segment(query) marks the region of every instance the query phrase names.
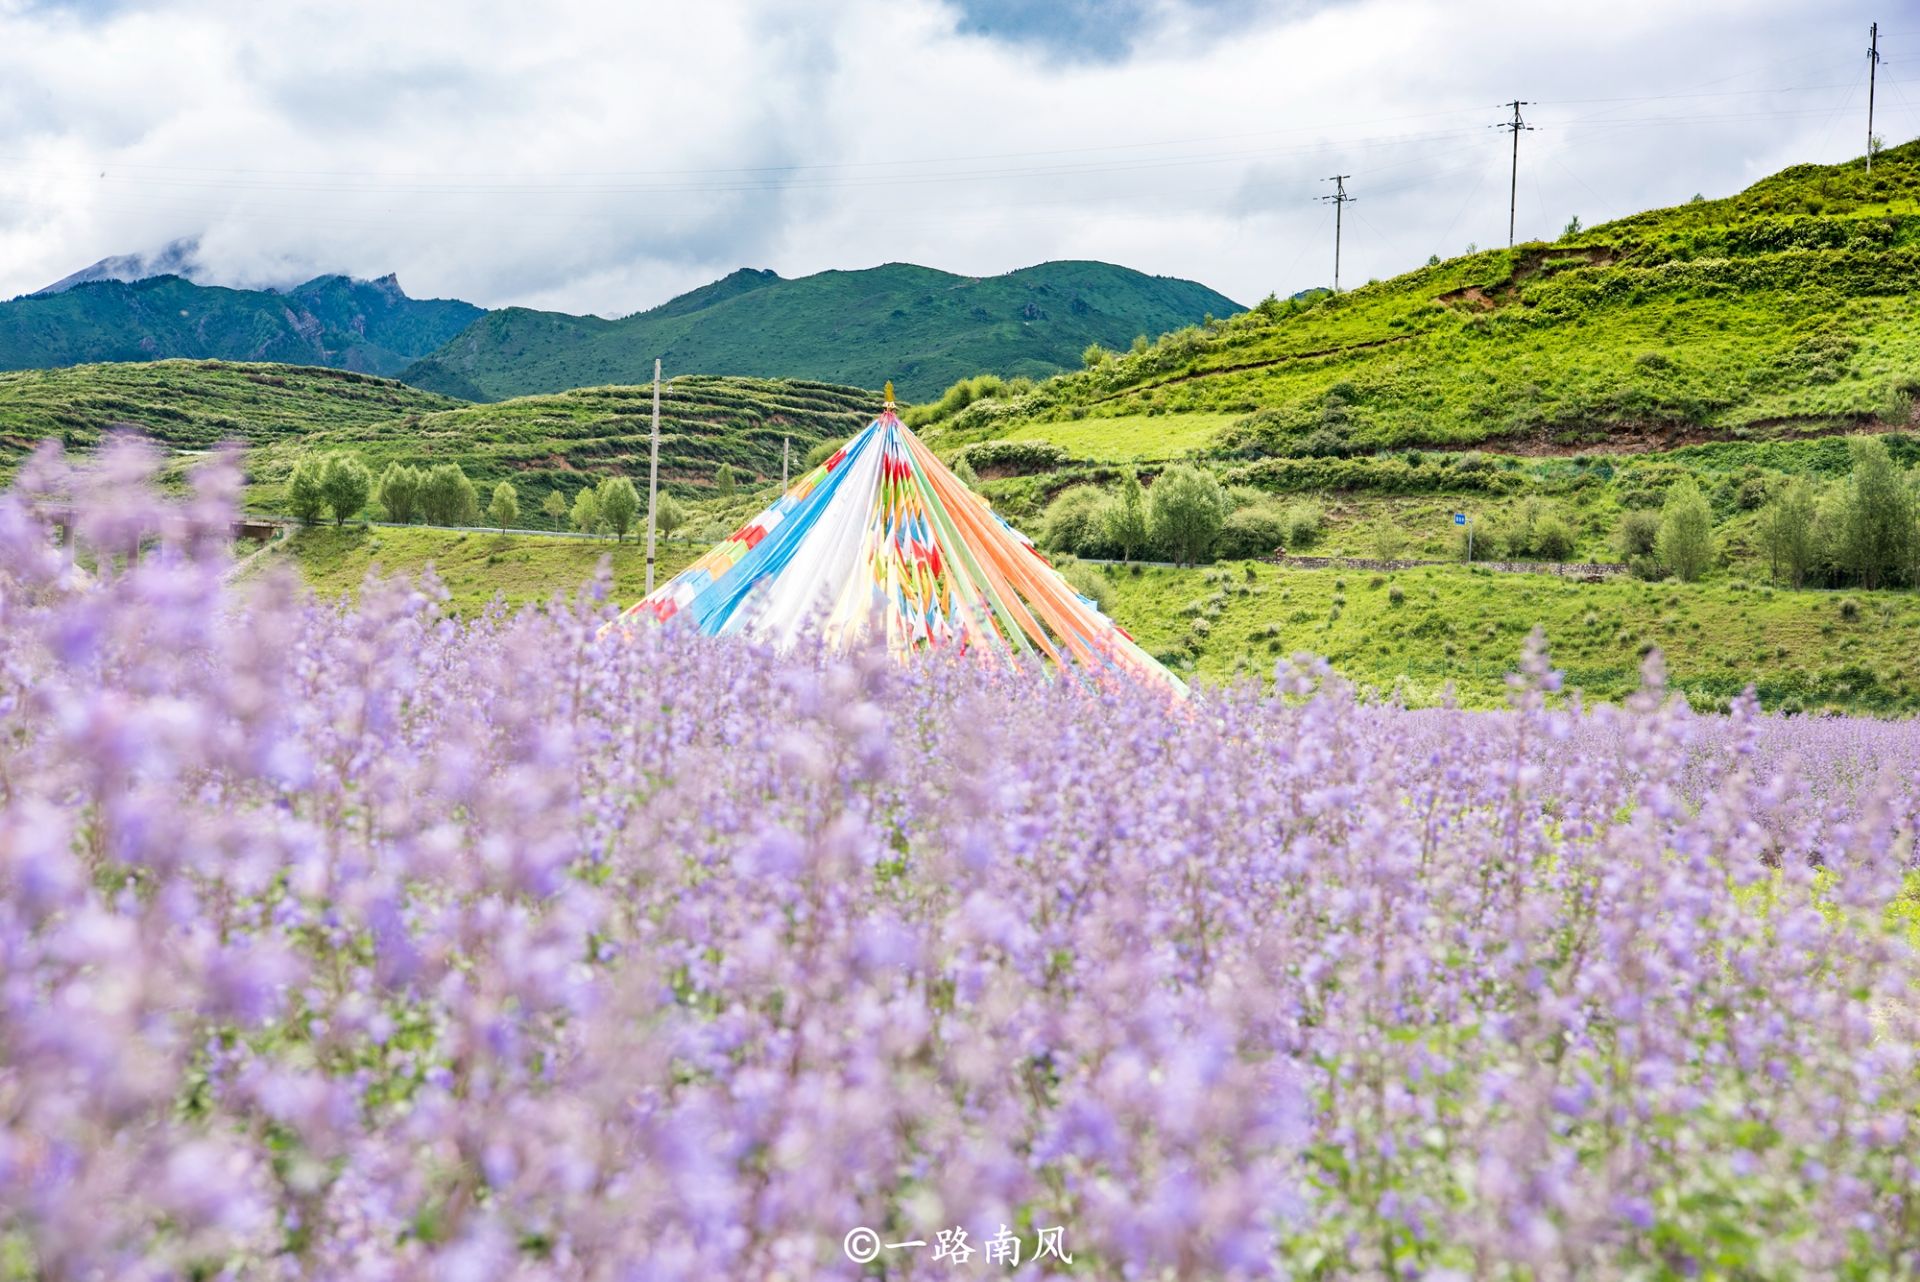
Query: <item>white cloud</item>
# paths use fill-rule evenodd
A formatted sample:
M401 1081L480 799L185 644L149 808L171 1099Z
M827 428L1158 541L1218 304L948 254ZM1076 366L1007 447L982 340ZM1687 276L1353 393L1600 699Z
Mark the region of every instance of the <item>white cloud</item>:
M1521 145L1520 236L1742 186L1789 163L1855 156L1863 144L1865 7L1770 0L1623 0L1609 7L1378 0L1284 7L1216 0L1137 0L1112 11L1128 30L1069 58L1100 10L1083 4L1058 23L1013 21L1007 0L882 0L523 5L502 0L258 5L230 0L50 6L0 0L0 297L28 291L98 258L200 234L203 260L222 279L260 282L325 270L399 274L411 293L622 315L746 264L792 274L901 259L978 274L1060 257L1097 258L1203 281L1243 301L1326 282L1331 272L1331 211L1314 202L1326 173L1352 173L1342 277L1354 282L1505 237L1507 136L1489 128L1501 98L1535 99ZM1900 58L1902 31L1884 32L1880 132L1897 141L1920 131L1920 80Z

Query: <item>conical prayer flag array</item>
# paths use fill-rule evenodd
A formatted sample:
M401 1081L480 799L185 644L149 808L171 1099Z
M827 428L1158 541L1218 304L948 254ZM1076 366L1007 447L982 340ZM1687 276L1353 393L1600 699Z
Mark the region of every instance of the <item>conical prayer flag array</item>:
M1086 672L1113 672L1183 692L1184 686L1050 565L1031 541L999 517L900 422L890 408L753 519L627 611L620 618L685 619L708 635L735 634L786 649L810 635L839 650L882 628L889 648L901 656L926 647L949 646L1002 663L1033 653Z

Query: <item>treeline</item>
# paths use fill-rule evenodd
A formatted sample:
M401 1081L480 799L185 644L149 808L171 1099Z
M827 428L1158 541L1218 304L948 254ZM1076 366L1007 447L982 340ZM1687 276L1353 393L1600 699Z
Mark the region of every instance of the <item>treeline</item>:
M289 514L308 525L330 518L337 525L358 518L375 504L388 523L456 527L488 524L504 532L518 521L522 510L519 493L513 483L503 480L494 485L483 508L478 489L457 463L416 466L393 462L376 477L359 457L345 452L300 458L288 476L284 501ZM570 502L560 490L550 490L538 509L554 527L624 539L644 515L643 501L631 481L624 476L609 476L583 486ZM688 520L684 508L669 495L661 494L656 523L661 534L669 537Z
M1920 469L1902 470L1880 437L1856 437L1847 442L1851 466L1845 478L1822 483L1804 476L1791 478L1760 506L1755 541L1774 581L1794 588L1855 586L1870 590L1920 585ZM1645 578L1698 579L1718 562L1719 538L1712 504L1691 478L1681 478L1669 486L1659 510L1631 509L1622 516L1615 537L1616 548L1635 573Z
M1775 580L1794 587L1852 585L1867 589L1920 585L1920 468L1902 472L1879 438L1856 438L1848 442L1853 466L1846 480L1817 487L1805 478L1795 479L1762 510L1758 532L1759 547Z

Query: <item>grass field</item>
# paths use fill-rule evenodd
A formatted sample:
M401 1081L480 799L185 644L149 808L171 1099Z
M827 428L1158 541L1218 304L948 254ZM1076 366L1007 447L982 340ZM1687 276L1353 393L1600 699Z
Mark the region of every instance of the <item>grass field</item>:
M1670 682L1701 708L1722 706L1752 682L1769 709L1904 714L1920 710L1920 593L1790 592L1743 584L1675 585L1620 579L1597 584L1441 566L1384 574L1287 569L1248 562L1198 569L1105 567L1109 612L1146 647L1190 677L1219 682L1248 672L1269 679L1277 659L1303 650L1325 656L1348 678L1386 693L1397 686L1411 704L1436 704L1451 681L1462 704L1497 705L1527 632L1541 625L1568 684L1593 699L1618 700L1636 689L1644 650L1657 645L1666 657ZM586 582L604 555L613 557L614 601L626 605L643 594L645 552L639 543L427 530L346 528L304 530L248 568L255 575L274 563L291 565L323 598L355 593L371 568L413 576L430 563L448 588L453 611L472 616L498 594L511 606L542 600ZM662 545L657 574L662 581L706 550L703 542L679 541Z
M612 557L614 601L625 605L643 596L645 577L644 542L462 532L420 528L349 527L302 530L252 563L245 573L251 578L276 565L292 566L315 593L327 599L356 594L371 569L387 575L417 575L430 564L449 592L449 608L461 615L475 615L497 595L513 606L547 600L556 593L570 594L592 576L601 557ZM657 578L663 581L705 551L705 544L675 540L658 545Z
M1347 677L1387 692L1400 682L1409 703L1434 703L1451 680L1463 704L1497 704L1527 632L1541 625L1568 684L1595 699L1618 700L1636 689L1644 650L1656 645L1666 658L1670 681L1701 707L1720 706L1753 682L1766 708L1833 709L1882 714L1920 711L1920 593L1791 592L1731 583L1677 586L1624 579L1593 583L1438 566L1388 574L1288 569L1242 562L1203 570L1108 567L1109 611L1150 651L1205 679L1228 679L1243 671L1269 677L1276 659L1301 650L1325 656Z

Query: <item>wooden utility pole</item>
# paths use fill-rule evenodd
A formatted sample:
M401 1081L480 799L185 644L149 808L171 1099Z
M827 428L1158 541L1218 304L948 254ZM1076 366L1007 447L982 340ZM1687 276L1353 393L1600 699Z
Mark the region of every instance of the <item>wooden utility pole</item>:
M656 357L654 372L647 525L646 578L646 594L651 595L655 580L657 488L660 433L660 395L661 361Z
M1336 182L1336 192L1332 195L1319 198L1324 202L1333 203L1336 209L1336 242L1334 264L1333 289L1336 295L1339 291L1342 218L1343 205L1357 199L1344 191L1344 179L1352 175L1336 175L1323 180Z
M1526 105L1534 105L1525 100L1514 100L1508 104L1512 110L1512 118L1490 127L1510 130L1513 135L1512 160L1510 188L1509 246L1514 245L1517 202L1517 165L1518 133L1534 128L1522 120L1521 108Z
M1879 59L1877 51L1877 22L1870 24L1869 79L1869 94L1867 130L1866 171L1870 174L1874 148L1873 122L1875 81Z

